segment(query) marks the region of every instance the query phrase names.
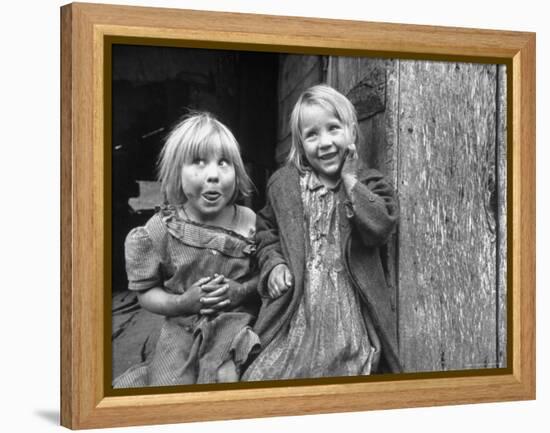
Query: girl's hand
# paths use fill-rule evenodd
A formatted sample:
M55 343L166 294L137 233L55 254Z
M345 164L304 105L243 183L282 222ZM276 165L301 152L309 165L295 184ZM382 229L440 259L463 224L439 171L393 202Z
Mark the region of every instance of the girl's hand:
M293 277L287 265L283 264L279 264L272 269L268 278L268 282L267 287L269 296L274 299L279 297L285 292L293 286Z
M357 181L357 173L359 166L359 159L355 144L353 143L348 146L347 153L341 171L341 177L343 181L347 191L350 192Z
M357 174L359 159L355 144L353 143L348 146L346 156L341 171L341 176L344 181L347 178L356 178Z
M203 291L208 293L200 299L200 301L203 307L200 311L201 314L207 315L214 314L229 307L235 307L240 305L246 298L248 294L244 285L222 275L215 275L214 280L203 287Z
M204 293L203 292L202 287L211 281L213 277L203 277L194 283L182 294L178 296L178 302L180 305L180 309L187 314L194 314L199 313L202 306L200 300Z
M216 274L209 281L201 286L201 296L199 300L200 304L200 314L207 315L212 314L227 306L229 303L227 296L227 292L228 288L224 281L224 276Z

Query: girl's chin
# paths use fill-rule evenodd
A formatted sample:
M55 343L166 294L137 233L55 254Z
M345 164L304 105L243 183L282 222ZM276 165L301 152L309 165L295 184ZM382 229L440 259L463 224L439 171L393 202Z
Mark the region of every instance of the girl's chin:
M228 205L227 200L216 200L215 202L204 200L200 202L193 205L188 205L188 213L192 215L196 219L202 222L210 221L215 219L222 215L225 209Z
M331 165L324 167L323 166L319 172L319 174L328 178L339 179L341 171L341 164L331 164Z

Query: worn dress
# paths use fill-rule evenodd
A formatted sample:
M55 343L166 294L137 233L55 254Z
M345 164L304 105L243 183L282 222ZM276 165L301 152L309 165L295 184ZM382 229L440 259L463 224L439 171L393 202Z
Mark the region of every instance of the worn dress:
M312 171L308 171L300 179L300 188L304 211L304 232L306 236L304 291L301 299L288 327L279 332L246 371L242 380L256 380L361 375L370 374L375 349L372 345L362 316L360 299L345 270L341 255L338 204L338 187L330 189L323 185Z
M165 207L153 216L144 226L133 229L126 238L126 265L130 290L142 291L161 286L169 293L180 294L202 277L219 274L243 284L257 284L257 278L252 259L254 250L253 231L248 238L222 228L199 224L180 217L176 207ZM254 304L239 306L230 311L222 312L213 317L199 315L166 317L154 352L145 362L132 367L113 381L113 388L174 385L216 382L218 368L226 361L232 359L238 368L243 365L251 354L259 348L259 339L250 327L255 317ZM237 205L235 215L237 227L244 214Z

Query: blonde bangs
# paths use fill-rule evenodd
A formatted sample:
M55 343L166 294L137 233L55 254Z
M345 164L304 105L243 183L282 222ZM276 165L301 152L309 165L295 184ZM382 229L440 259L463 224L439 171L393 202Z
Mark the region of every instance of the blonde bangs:
M253 185L244 167L240 152L239 146L234 136L228 128L208 113L195 113L177 124L169 135L164 146L159 159L159 180L161 184L161 189L167 202L174 205L183 204L186 200L181 184L181 169L183 165L193 163L196 159L207 158L213 155L220 156L228 160L235 167L235 194L231 202L236 201L240 195L247 196L253 191Z

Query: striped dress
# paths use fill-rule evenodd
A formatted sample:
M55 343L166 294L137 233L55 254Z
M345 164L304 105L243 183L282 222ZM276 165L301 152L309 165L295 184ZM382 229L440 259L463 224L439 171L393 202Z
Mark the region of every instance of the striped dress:
M141 291L160 286L171 294L181 294L199 279L216 273L242 283L254 276L251 259L254 249L253 232L249 238L218 227L203 225L179 217L176 207L164 207L142 227L135 228L128 234L125 245L126 265L130 290ZM250 354L259 348L259 339L250 327L254 319L254 309L241 306L212 317L198 315L166 317L154 353L143 363L133 366L113 381L113 388L161 386L216 382L218 368L231 357L238 368L246 362ZM243 214L237 205L236 227Z

